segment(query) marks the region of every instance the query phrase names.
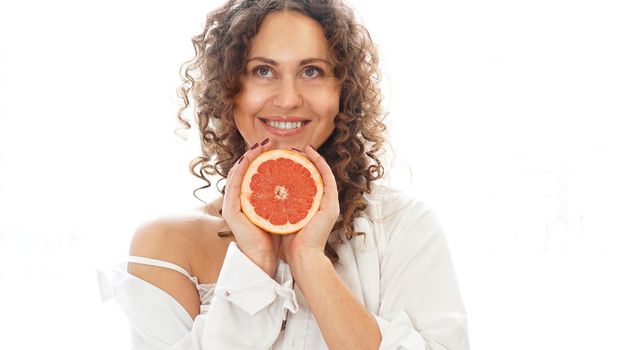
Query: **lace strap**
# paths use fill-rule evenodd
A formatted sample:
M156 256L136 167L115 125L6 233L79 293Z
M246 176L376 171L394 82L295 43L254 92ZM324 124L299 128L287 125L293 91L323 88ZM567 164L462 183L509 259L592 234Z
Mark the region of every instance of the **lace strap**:
M136 263L141 264L159 267L171 269L176 271L184 275L192 281L196 285L198 285L198 280L196 277L192 276L183 268L173 263L156 259L144 257L130 255L128 258L128 262Z

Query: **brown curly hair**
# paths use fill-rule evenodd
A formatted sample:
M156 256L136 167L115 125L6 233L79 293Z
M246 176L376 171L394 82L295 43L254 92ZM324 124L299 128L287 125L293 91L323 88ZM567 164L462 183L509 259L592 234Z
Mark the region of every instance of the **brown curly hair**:
M251 40L258 31L263 19L272 11L297 11L313 19L323 27L333 60L336 64L333 72L341 84L339 111L335 119L335 129L326 141L318 150L332 168L338 188L341 215L332 232L342 228L348 240L364 232L355 232L353 221L368 206L363 195L371 192L371 182L380 179L384 172L379 156L384 143L386 126L383 122L379 84L380 76L376 49L367 30L357 22L353 10L340 1L322 0L230 0L222 7L208 14L203 32L192 39L196 57L181 66L182 84L177 91L184 104L176 114L185 129L190 129L189 120L182 115L190 105L190 99L194 99L196 123L200 132L202 155L190 161L190 173L208 183L194 191L195 198L197 191L212 186L207 176L216 175L221 177L219 182L227 177L229 171L246 150L247 146L236 126L233 116L236 95L240 92L240 77L244 72L244 63L247 56ZM328 244L325 253L333 262L338 258Z

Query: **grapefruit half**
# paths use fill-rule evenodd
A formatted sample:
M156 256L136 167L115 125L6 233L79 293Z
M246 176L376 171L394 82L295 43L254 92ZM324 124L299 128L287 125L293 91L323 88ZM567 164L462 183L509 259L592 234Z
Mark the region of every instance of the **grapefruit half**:
M269 232L276 234L287 234L297 232L308 223L319 208L323 193L323 182L319 172L312 162L300 153L288 150L271 150L261 154L251 162L242 180L241 193L241 208L247 218L257 226Z

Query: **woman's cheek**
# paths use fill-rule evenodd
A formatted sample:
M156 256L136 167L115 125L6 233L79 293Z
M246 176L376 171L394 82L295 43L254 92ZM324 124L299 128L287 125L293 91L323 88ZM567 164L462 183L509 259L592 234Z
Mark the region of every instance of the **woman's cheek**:
M340 90L338 89L326 89L323 96L320 99L320 101L323 101L324 107L323 105L324 114L333 118L338 114L339 110Z
M259 109L265 102L267 98L267 94L261 89L253 88L255 89L248 89L245 94L243 102L246 110L251 111L255 111Z

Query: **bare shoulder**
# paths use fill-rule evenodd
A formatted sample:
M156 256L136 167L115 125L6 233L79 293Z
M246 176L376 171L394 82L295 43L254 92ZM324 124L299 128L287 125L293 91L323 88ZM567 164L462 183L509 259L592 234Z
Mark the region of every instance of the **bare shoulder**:
M190 257L188 248L192 247L194 242L199 238L201 234L210 229L209 218L200 216L197 209L157 217L146 220L138 226L134 233L130 246L130 254L133 255L149 257L169 261L179 265L188 267Z
M220 252L219 246L225 243L216 233L223 228L224 221L208 209L207 212L199 207L181 212L158 217L144 221L135 231L130 246L130 255L138 256L161 260L175 264L188 271L191 275L199 278L199 283L210 283L209 279L219 274L220 267L213 264L205 264L205 261L218 261ZM150 283L163 290L177 300L188 312L193 319L199 312L200 300L196 286L184 275L174 270L142 264L130 263L127 268L129 273Z

